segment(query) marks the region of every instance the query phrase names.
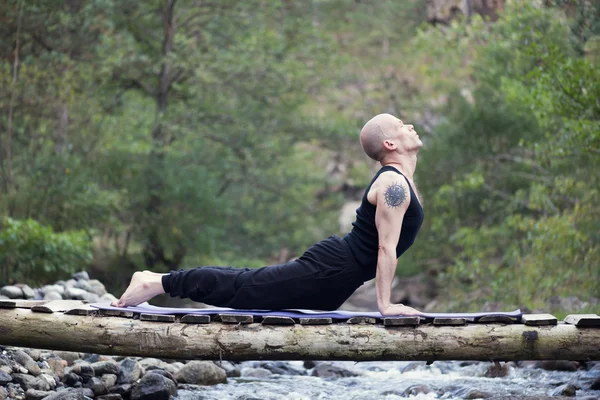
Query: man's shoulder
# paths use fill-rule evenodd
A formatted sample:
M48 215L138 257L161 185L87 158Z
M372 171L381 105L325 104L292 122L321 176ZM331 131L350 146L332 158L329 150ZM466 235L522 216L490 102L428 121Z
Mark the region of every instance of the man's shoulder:
M397 184L408 187L407 181L404 176L394 171L383 171L377 178L373 183L373 186L379 186L383 185L385 187L392 184Z

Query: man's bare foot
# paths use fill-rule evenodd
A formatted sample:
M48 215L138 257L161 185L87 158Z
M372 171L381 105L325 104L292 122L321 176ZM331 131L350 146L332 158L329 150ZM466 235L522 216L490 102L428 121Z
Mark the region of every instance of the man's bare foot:
M119 307L136 306L160 294L165 293L162 284L162 278L163 274L160 274L149 271L138 272L133 274L130 284L119 300L111 303L112 306Z

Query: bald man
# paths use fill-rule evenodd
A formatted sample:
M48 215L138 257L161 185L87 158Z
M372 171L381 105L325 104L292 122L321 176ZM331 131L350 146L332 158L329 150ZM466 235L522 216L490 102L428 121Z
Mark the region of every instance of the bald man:
M412 126L389 114L380 114L368 121L360 131L360 143L366 154L382 166L366 189L352 229L344 238L332 236L313 245L299 258L288 263L256 269L224 267L202 267L159 274L148 271L134 273L127 291L112 305L122 307L137 305L161 293L168 293L173 297L187 298L215 306L243 309L300 309L335 310L364 282L375 278L377 303L380 313L385 316L402 315L419 315L419 311L401 304L391 304L391 285L397 266L397 260L413 243L423 221L424 214L413 180L419 150L423 144Z

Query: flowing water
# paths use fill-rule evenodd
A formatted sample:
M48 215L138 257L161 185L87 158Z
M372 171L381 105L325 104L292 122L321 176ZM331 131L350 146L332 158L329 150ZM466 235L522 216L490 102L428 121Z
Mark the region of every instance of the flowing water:
M376 399L394 400L399 399L448 399L479 398L474 391L479 391L488 396L550 396L558 386L568 383L572 383L581 388L577 391L577 397L585 396L589 399L600 398L600 391L585 390L589 385L588 381L590 371L581 370L573 372L555 371L548 371L538 368L528 368L510 367L508 376L500 378L488 378L484 376L491 363L436 362L429 366L424 363L394 362L335 362L331 364L349 371L359 373L361 376L326 379L310 376L310 370L304 370L302 362L288 362L289 366L309 374L297 376L274 374L261 379L244 377L236 378L229 378L229 383L210 387L194 387L193 390L179 389L177 398L181 400L204 399L209 400L257 400L286 399L296 400L329 399L349 400ZM242 372L256 366L255 362L241 363Z

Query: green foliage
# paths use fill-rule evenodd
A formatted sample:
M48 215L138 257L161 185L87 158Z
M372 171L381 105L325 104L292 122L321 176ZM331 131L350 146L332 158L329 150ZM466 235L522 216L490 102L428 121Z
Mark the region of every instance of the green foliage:
M2 271L2 281L6 283L12 281L21 282L25 281L37 284L47 283L56 280L56 276L71 274L89 263L92 258L92 245L89 235L83 231L70 231L55 233L51 227L42 225L31 219L22 221L5 218L0 226L0 271Z

